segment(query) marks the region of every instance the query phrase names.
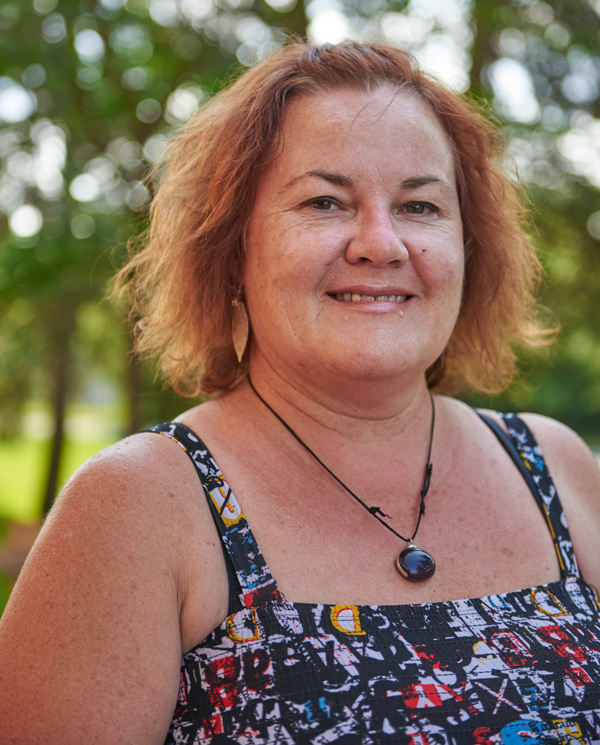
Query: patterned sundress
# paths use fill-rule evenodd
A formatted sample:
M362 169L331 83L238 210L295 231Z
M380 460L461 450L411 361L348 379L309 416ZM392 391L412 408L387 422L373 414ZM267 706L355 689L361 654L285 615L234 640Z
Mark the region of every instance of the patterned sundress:
M166 744L205 745L322 745L339 741L343 745L465 745L587 744L600 743L600 607L596 593L580 576L560 501L541 452L526 425L516 415L503 415L511 438L505 446L522 469L551 531L561 570L561 579L545 585L482 598L409 605L330 605L287 602L281 594L240 507L216 462L200 438L184 425L171 423L152 428L182 446L195 466L221 536L230 576L240 595L224 622L182 658L180 690Z

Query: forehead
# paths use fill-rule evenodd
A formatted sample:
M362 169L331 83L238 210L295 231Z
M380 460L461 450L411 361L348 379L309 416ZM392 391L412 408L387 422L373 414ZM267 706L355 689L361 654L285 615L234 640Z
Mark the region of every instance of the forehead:
M365 174L378 169L389 179L397 171L426 170L434 169L449 182L454 183L454 155L452 143L431 106L415 92L386 84L371 91L344 89L300 96L290 102L284 115L279 140L273 151L273 157L265 175L266 180L289 176L289 172L307 167L343 167L364 170Z

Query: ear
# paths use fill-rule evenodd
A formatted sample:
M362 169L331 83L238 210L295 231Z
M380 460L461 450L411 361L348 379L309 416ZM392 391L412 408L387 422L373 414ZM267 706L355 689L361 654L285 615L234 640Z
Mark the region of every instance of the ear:
M247 227L246 225L238 241L236 248L231 257L231 275L236 287L244 289L243 288L245 281L245 271L247 247Z

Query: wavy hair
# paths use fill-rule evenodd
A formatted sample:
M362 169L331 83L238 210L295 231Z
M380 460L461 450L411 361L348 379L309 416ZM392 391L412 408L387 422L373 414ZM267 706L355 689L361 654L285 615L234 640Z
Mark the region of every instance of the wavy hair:
M213 97L168 145L153 174L160 182L150 209L150 226L143 238L143 246L119 273L117 282L128 289L138 352L157 358L160 371L178 394L218 393L234 387L247 370L247 356L238 364L231 339L232 303L243 275L245 233L258 183L277 143L287 106L292 98L342 89L371 91L385 83L411 90L431 106L452 143L465 242L465 276L461 311L445 351L426 373L429 386L450 394L465 388L494 393L506 387L515 375L515 344L531 348L547 343L553 332L535 318L534 295L540 276L540 264L524 229L524 208L519 188L503 173L505 146L501 135L475 105L419 69L413 55L388 45L350 42L318 46L295 42L242 74L236 81Z

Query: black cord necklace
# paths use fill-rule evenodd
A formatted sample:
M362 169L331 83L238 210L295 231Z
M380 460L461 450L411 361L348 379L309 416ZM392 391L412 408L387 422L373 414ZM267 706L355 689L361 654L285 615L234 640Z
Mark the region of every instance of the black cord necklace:
M402 536L381 518L388 517L378 506L369 506L361 499L328 467L323 462L299 436L265 400L257 391L248 374L248 381L251 388L258 398L308 452L344 489L348 493L385 527L408 545L398 556L395 563L398 570L406 579L416 582L428 579L435 573L435 562L432 556L426 551L416 546L413 542L416 537L423 516L425 512L425 498L429 490L433 466L430 461L435 421L435 408L433 396L429 392L432 409L430 435L423 485L420 494L420 502L418 518L413 534L410 538Z

